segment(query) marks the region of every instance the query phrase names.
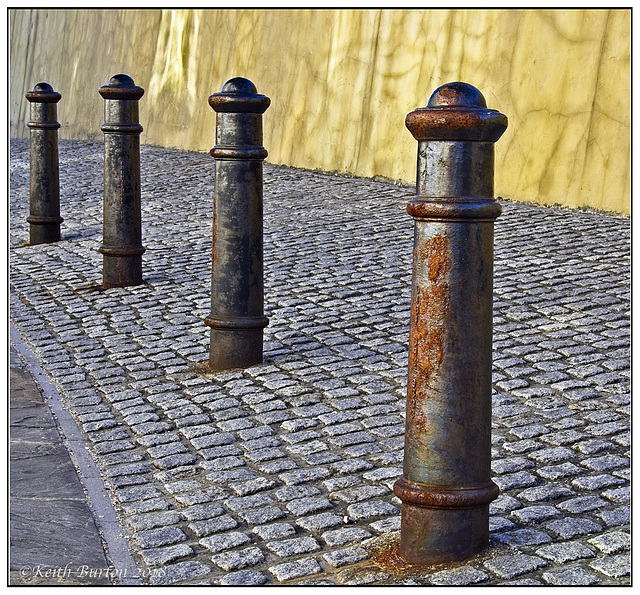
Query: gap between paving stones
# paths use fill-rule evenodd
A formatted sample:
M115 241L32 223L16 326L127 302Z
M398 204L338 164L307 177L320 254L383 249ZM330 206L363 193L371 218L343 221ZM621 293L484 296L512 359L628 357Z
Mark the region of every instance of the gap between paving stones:
M143 146L143 286L100 293L89 289L100 279L100 143L61 142L63 241L56 245L24 248L28 179L23 143L11 141L12 319L59 387L64 401L82 428L142 568L167 570L155 583L252 584L505 584L627 584L629 452L628 224L621 218L506 202L496 228L493 474L503 493L491 508L492 545L488 552L454 568L438 569L424 575L396 576L369 565L371 539L386 539L399 529L399 502L390 490L402 467L410 288L412 224L404 209L410 190L391 184L265 165L265 286L270 324L265 331L265 364L243 371L204 375L198 370L208 356L208 333L202 322L209 309L210 232L213 161L206 155ZM180 220L173 219L177 203L182 205Z

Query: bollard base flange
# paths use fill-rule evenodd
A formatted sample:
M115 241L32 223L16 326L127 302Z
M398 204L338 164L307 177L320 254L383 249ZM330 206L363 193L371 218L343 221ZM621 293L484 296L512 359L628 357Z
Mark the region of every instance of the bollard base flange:
M403 502L401 513L401 535L399 553L404 560L412 564L428 565L465 560L480 552L489 545L489 505L478 508L454 509L436 509Z
M140 255L136 256L121 258L110 258L104 257L103 262L103 287L107 288L114 287L123 287L141 285L143 281L142 278L142 260Z
M145 248L141 246L113 246L103 245L98 248L98 252L102 253L103 257L103 287L107 288L114 287L119 287L134 286L142 284L142 255L145 251Z
M60 222L61 224L63 218L58 218L54 220L43 222L32 217L28 217L26 222L30 223L29 240L29 245L35 245L45 243L57 242L61 240Z
M467 559L484 549L489 544L489 503L497 497L499 491L497 486L490 480L484 484L464 487L460 486L430 486L408 480L403 476L394 483L394 494L402 500L400 554L404 560L412 564L428 565Z
M234 369L242 369L261 364L263 360L263 333L261 329L257 331L236 330L232 331L223 331L212 329L210 335L209 369L215 371Z
M227 318L208 316L204 323L211 327L210 342L209 369L215 371L243 368L246 368L263 363L263 329L268 323L268 318L263 316L249 317Z

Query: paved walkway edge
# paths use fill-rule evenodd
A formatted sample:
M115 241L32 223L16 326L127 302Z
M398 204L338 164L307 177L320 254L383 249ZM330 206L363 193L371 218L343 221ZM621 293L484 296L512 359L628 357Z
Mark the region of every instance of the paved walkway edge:
M107 554L113 565L120 585L141 585L140 572L129 551L128 543L124 537L124 531L118 520L100 473L86 447L79 428L69 412L63 407L61 397L55 385L42 368L38 358L23 340L18 330L10 322L10 341L26 363L30 372L42 390L45 403L49 408L57 421L62 432L65 445L77 470L79 478L88 496L90 507L94 515L95 522L106 545Z

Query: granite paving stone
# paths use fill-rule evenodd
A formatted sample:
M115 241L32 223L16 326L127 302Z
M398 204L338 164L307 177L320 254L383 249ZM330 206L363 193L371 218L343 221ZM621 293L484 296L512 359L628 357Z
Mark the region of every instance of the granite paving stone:
M193 550L188 544L181 544L177 545L153 549L142 550L141 555L146 564L150 566L163 566L189 556L193 554Z
M549 585L564 586L576 586L581 585L585 586L594 585L602 580L593 574L588 572L582 568L577 567L561 571L550 571L542 573L542 577Z
M371 537L371 533L362 528L352 527L343 528L329 531L322 534L322 537L328 545L333 546L338 545L342 545L353 542L360 541Z
M563 563L580 559L595 557L595 553L593 548L588 547L581 543L577 542L563 542L544 546L536 550L536 554L548 560L559 563Z
M321 548L320 544L312 537L295 537L297 538L285 539L281 539L276 541L268 542L265 546L273 553L280 557L286 557L313 552Z
M198 542L212 552L219 552L233 548L251 541L250 537L243 533L238 531L236 531L203 538Z
M434 585L441 586L465 586L484 582L490 578L487 573L472 567L461 567L456 569L439 571L432 574L429 578L429 582Z
M609 577L622 577L630 574L631 570L631 558L630 554L620 554L613 556L608 556L603 558L599 558L589 564L591 568Z
M511 555L499 556L493 559L487 560L484 564L485 567L500 577L507 579L511 579L549 565L540 557L524 554L518 555Z
M278 581L285 581L322 572L322 568L318 562L312 558L306 558L275 565L269 568L270 571Z
M595 537L588 540L588 543L592 544L606 554L613 554L622 552L630 548L631 539L629 534L619 531L612 531Z
M251 525L261 524L278 519L285 518L286 514L282 509L277 506L264 506L264 507L247 510L242 511L238 513L238 516Z
M131 526L134 530L139 531L172 525L180 521L182 517L178 512L151 512L149 513L131 517L128 521Z
M572 518L568 517L559 520L549 521L544 524L544 528L556 534L563 539L568 539L576 536L589 534L598 532L603 528L601 524L597 523L586 518Z
M625 506L598 511L595 515L604 522L606 526L618 526L629 525L631 520L631 515L630 506Z
M234 518L228 515L223 515L215 518L192 522L187 525L189 530L197 537L202 537L236 528L240 525Z
M492 477L501 494L490 506L491 546L471 560L422 573L391 573L371 562L371 545L399 535L400 505L392 486L402 474L411 297L413 223L405 209L414 189L402 184L264 164L264 266L265 298L264 363L245 370L207 371L209 332L203 322L210 309L211 237L215 167L209 154L142 145L143 283L136 287L100 289L101 271L103 142L59 140L62 240L28 247L29 141L12 139L9 145L9 192L10 318L15 331L56 386L103 478L145 584L154 585L576 585L630 585L630 225L627 217L593 211L540 206L499 198L503 211L495 226L492 457Z
M187 561L164 565L153 572L149 573L149 583L156 585L168 585L191 581L204 577L210 573L211 569L202 563L194 560Z
M316 531L342 524L344 522L343 517L334 513L321 513L316 515L307 516L296 520L296 524L305 529L312 531Z
M329 565L335 568L341 567L350 564L354 564L360 562L368 557L368 553L366 549L358 546L354 546L343 549L326 552L323 557Z
M537 523L547 519L562 516L562 512L555 507L546 505L540 506L531 506L522 508L511 513L515 517L523 524Z
M596 475L591 475L584 477L574 478L571 483L574 486L579 489L588 490L599 490L605 487L616 485L624 484L626 481L608 474L600 474Z
M134 538L141 547L146 548L156 548L162 546L175 544L189 539L183 531L176 527L162 527L162 528L143 530L134 534Z
M620 487L621 488L610 489L603 492L602 493L603 496L608 499L612 502L618 504L625 503L629 503L631 499L631 495L630 486Z
M241 550L228 551L213 555L211 559L216 565L226 571L236 570L261 563L266 558L261 550L257 547L252 546Z
M236 586L247 585L261 585L266 583L270 580L264 573L254 570L238 570L240 571L230 572L222 577L219 581L220 585Z
M333 505L327 498L309 497L294 499L286 505L287 510L296 516L303 516L315 512L333 507Z
M494 533L491 538L495 543L504 543L513 546L522 545L531 546L551 542L552 540L549 534L541 530L524 528L522 529L516 529L502 533Z
M262 539L268 541L293 535L296 531L292 525L288 523L273 523L271 524L255 526L252 531Z

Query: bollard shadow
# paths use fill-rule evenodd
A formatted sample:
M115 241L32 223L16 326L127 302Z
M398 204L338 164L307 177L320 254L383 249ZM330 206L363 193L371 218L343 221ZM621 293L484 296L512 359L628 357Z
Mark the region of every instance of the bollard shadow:
M73 232L62 234L61 235L60 239L46 242L40 242L32 243L28 240L23 240L13 244L12 245L19 247L32 247L59 244L69 241L82 240L90 239L99 234L99 230L93 233L83 233Z
M148 285L146 286L152 287L156 283L170 282L173 280L165 274L159 273L153 273L143 278L143 285Z
M101 284L88 284L90 285L85 285L77 288L73 288L74 293L80 294L89 293L101 293L107 290L108 288Z
M122 289L128 287L136 287L138 288L145 287L150 289L152 286L148 281L144 280L140 284L133 286L106 286L101 283L93 283L75 288L72 289L73 292L79 294L102 293L107 291L111 289Z

